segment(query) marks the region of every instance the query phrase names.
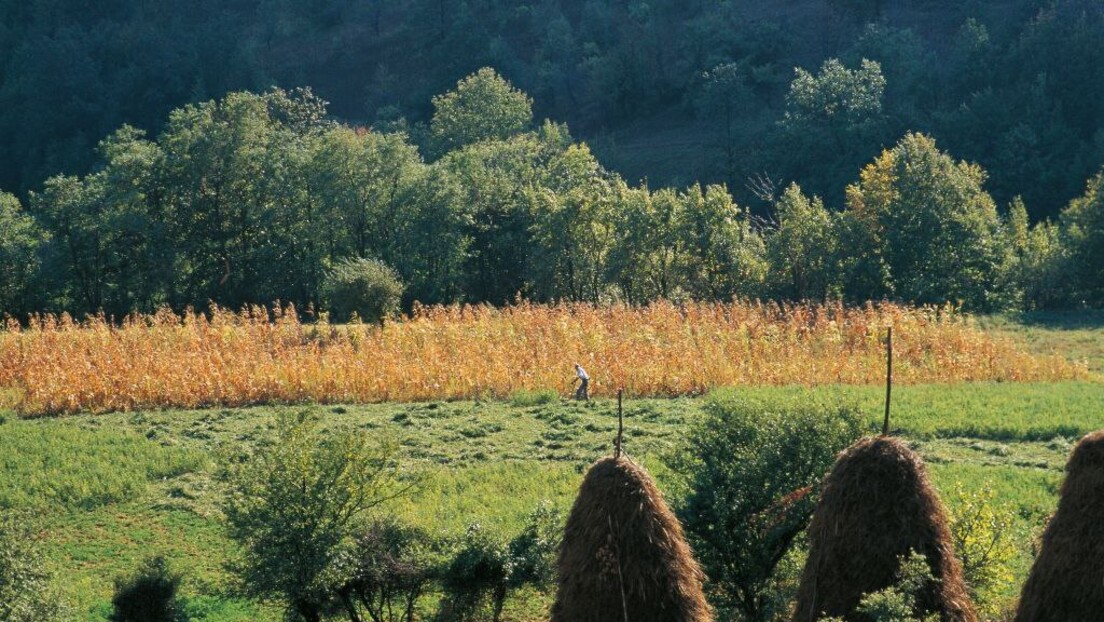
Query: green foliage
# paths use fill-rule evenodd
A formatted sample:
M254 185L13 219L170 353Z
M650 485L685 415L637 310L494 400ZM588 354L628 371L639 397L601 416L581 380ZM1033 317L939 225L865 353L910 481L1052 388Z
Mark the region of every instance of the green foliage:
M395 315L399 308L403 287L396 272L380 260L358 258L340 261L329 273L323 285L324 295L335 318L341 321L354 317L364 321L376 323Z
M70 612L51 585L51 577L42 551L34 517L28 513L0 510L0 622L36 622L60 619Z
M771 267L770 277L772 293L784 299L801 300L822 300L841 293L837 254L841 251L837 220L827 209L819 197L808 198L797 184L791 184L774 204L776 229L766 237L768 262Z
M369 619L375 622L414 622L417 602L430 587L431 582L440 576L443 557L430 533L420 528L402 524L393 519L374 520L356 539L356 544L347 561L349 577L338 591L346 610L355 612L361 609L367 612Z
M13 195L0 192L0 230L3 234L0 238L0 315L19 315L33 310L43 302L36 291L35 285L41 283L41 251L49 236L38 224L34 218L24 212L18 199Z
M560 394L554 389L544 389L540 390L519 390L510 395L510 403L515 406L520 407L529 407L555 403L560 401Z
M402 491L398 486L399 470L392 445L371 442L363 432L342 432L327 438L319 436L316 424L308 419L280 418L275 439L246 460L229 462L226 466L229 491L223 504L229 535L242 548L240 558L231 566L248 595L282 601L289 613L309 622L317 622L340 585L339 561L352 544L356 526L369 510Z
M956 553L961 562L968 587L979 610L991 615L1000 613L1000 598L1010 586L1014 578L1011 566L1018 553L1014 530L1015 514L1008 506L996 504L996 493L990 483L979 489L966 489L960 483L955 486L949 513L951 533Z
M117 578L115 582L115 593L112 599L113 611L109 618L113 622L176 622L180 608L176 598L181 580L180 576L170 572L163 557L147 558L133 575Z
M1062 213L1063 232L1069 251L1077 295L1081 302L1096 306L1104 305L1104 170L1089 181L1084 194L1070 203L1069 208Z
M882 265L890 280L882 285L897 298L924 303L957 302L971 309L985 310L1004 307L1008 302L998 285L1011 256L993 200L982 188L986 175L978 166L956 161L937 149L934 139L921 134L908 134L891 150L887 150L862 172L860 182L848 188L849 217L866 231L867 247L854 253L867 262ZM850 292L853 297L866 298L872 292Z
M532 512L523 530L508 541L498 534L478 523L470 525L461 539L457 551L443 572L441 585L445 595L437 618L443 620L475 620L489 607L494 622L500 621L506 599L512 591L528 586L545 589L554 579L555 556L562 534L564 517L549 502L541 502Z
M505 139L526 129L532 122L532 100L501 77L491 68L485 67L459 81L453 91L434 97L433 104L435 110L431 124L431 134L438 150L442 153L477 142L490 139Z
M841 402L822 401L816 394L806 392L780 399L763 399L755 395L732 390L713 393L704 406L705 417L690 428L685 445L668 459L669 464L685 481L687 494L677 511L709 580L709 589L717 605L740 612L745 620L767 620L784 606L784 597L774 589L782 579L775 571L811 518L821 480L839 452L860 436L863 427L858 409Z
M938 614L917 611L917 597L931 583L937 581L932 575L929 565L925 557L915 552L910 552L909 556L901 558L896 585L872 594L865 595L855 611L865 616L873 622L936 622L940 619Z

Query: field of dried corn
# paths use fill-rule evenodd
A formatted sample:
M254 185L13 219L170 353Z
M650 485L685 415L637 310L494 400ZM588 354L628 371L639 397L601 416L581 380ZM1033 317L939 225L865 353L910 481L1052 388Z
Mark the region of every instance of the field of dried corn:
M524 304L503 309L480 306L424 307L407 318L380 326L307 323L292 308L174 314L170 311L131 317L116 326L99 317L78 322L66 316L40 316L24 327L11 322L0 336L0 399L24 416L173 407L234 406L263 403L412 401L507 396L520 389L555 389L567 395L573 378L572 362L581 363L592 375L592 395L609 395L623 387L629 396L695 395L722 385L873 384L884 380L884 336L887 326L894 328L895 382L936 383L971 381L1047 381L1084 378L1088 369L1058 357L1027 354L1016 342L977 330L970 319L948 308L913 308L888 304L851 308L840 305L782 305L753 303L689 304L658 303L644 308L571 304L547 306Z

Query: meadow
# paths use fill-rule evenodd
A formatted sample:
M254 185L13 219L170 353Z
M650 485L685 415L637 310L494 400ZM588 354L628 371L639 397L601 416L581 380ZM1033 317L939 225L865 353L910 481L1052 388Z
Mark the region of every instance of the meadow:
M318 417L328 431L352 426L395 438L421 482L412 495L392 503L387 510L439 534L460 534L472 522L507 531L515 529L543 499L565 510L570 504L586 466L609 451L616 427L616 402L602 399L585 404L535 394L520 394L513 400L258 407L234 409L167 410L56 418L22 419L9 412L0 428L0 452L7 477L0 482L0 507L25 509L41 516L49 557L66 593L87 620L105 620L114 576L127 572L144 556L163 553L186 577L183 591L194 620L279 620L279 610L234 597L224 563L231 545L222 530L217 504L222 486L217 476L219 460L268 436L281 413L307 412ZM950 504L955 486L973 489L992 484L999 502L1014 507L1021 550L1016 566L1020 578L1029 566L1031 539L1053 507L1065 460L1075 438L1101 424L1093 415L1104 410L1104 393L1091 381L1037 384L987 383L900 388L892 426L921 452ZM673 495L679 484L663 466L662 456L678 447L681 430L700 413L700 398L628 400L625 409L627 451L653 471L663 488ZM763 394L816 391L860 401L874 431L880 421L880 387L828 387L812 389L776 388L742 389ZM530 592L507 603L509 620L540 620L549 596ZM960 422L953 433L941 431L934 421Z
M1078 437L1101 426L1104 396L1091 346L1067 353L1071 338L1089 345L1098 327L1030 324L1017 317L975 319L935 309L913 310L891 306L861 309L737 305L658 306L642 311L585 307L447 308L427 309L408 321L379 327L306 324L288 312L272 321L258 313L137 317L116 328L97 318L80 324L54 317L0 336L0 401L0 509L27 512L40 528L50 565L80 620L103 621L109 612L113 581L148 556L162 554L185 579L182 592L189 619L221 622L282 619L279 607L238 597L226 565L233 549L218 509L225 488L219 465L269 438L282 414L316 416L325 433L354 427L397 442L416 489L381 510L442 536L458 536L473 523L512 534L542 501L567 510L588 464L610 453L617 423L615 401L605 396L586 404L568 400L569 388L557 366L580 359L590 367L600 396L623 383L635 397L625 400L625 450L648 467L671 498L679 496L682 485L663 460L679 448L686 426L702 415L702 394L724 383L750 398L783 399L800 395L859 404L874 433L882 417L882 328L894 325L898 371L891 428L921 453L948 505L956 505L955 491L994 488L997 503L1014 511L1018 553L1005 596L1011 600L1030 565L1034 539L1054 507L1066 457ZM550 596L529 590L507 601L505 619L520 622L543 620ZM425 393L448 363L462 379L436 397ZM362 380L379 372L405 392L378 393ZM320 384L327 370L346 384ZM158 357L173 356L178 372Z

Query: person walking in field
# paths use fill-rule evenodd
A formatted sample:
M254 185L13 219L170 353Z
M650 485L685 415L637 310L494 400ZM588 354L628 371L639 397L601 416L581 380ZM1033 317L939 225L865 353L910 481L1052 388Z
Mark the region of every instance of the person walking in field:
M574 364L577 376L574 382L581 382L575 393L575 399L589 401L588 388L589 380L589 376L585 370L578 363Z

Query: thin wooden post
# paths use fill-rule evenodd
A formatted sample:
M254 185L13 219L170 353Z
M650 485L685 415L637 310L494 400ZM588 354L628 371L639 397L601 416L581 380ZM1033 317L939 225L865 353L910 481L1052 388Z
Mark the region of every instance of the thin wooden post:
M887 328L886 349L886 387L885 410L882 434L889 435L891 394L892 384L892 356L893 352L892 337L892 327Z
M618 406L618 432L615 441L615 459L620 459L622 451L623 427L623 414L622 403L623 389L619 389L617 394Z

